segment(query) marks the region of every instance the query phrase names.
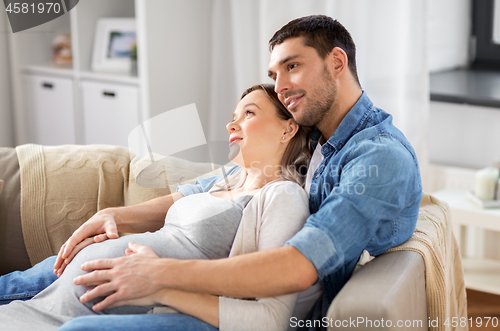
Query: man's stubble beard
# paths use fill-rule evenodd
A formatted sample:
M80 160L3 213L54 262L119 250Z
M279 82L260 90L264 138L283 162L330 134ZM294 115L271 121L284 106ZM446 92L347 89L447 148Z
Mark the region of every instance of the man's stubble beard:
M314 126L318 127L328 114L332 111L332 115L338 107L336 97L337 93L337 89L334 81L332 80L331 75L325 64L323 71L321 82L319 82L321 88L309 95L309 104L306 104L303 111L303 115L299 118L294 118L299 125L306 126Z

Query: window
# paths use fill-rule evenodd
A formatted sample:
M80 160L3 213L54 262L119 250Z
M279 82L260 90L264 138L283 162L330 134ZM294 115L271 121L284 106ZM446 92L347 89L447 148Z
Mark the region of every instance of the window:
M474 0L473 5L473 33L476 38L476 52L473 67L489 69L500 69L500 0Z

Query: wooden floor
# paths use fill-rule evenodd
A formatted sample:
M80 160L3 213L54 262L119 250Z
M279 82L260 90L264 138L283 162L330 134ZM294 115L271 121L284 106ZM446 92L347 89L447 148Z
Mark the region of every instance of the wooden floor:
M467 290L468 307L469 327L470 325L470 319L472 316L472 327L469 328L470 331L489 331L491 330L500 331L500 296L472 290ZM491 319L487 328L485 325L488 320L486 317L497 318L495 319ZM496 323L498 320L498 324L496 327L491 324ZM482 322L482 326L478 326L480 322Z

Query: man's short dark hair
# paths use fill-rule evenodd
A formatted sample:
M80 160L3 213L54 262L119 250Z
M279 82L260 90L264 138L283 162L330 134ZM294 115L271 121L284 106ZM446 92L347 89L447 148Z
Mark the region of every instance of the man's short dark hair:
M287 39L295 37L304 37L304 45L315 48L319 56L323 59L331 52L334 47L338 47L346 52L348 59L348 66L353 76L359 85L359 80L357 74L355 55L356 55L356 50L354 42L350 34L344 26L336 20L324 15L312 15L292 20L275 33L269 42L269 49L272 51L275 46L281 44Z

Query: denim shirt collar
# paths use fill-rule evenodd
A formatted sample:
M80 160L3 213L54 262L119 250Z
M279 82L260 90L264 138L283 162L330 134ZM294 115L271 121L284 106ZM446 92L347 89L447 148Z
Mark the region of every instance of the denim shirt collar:
M336 151L339 151L350 138L356 133L360 131L366 119L373 108L373 104L364 91L356 103L345 116L338 127L329 139L322 147L322 153L324 157ZM311 148L313 151L322 135L316 127L311 136Z

